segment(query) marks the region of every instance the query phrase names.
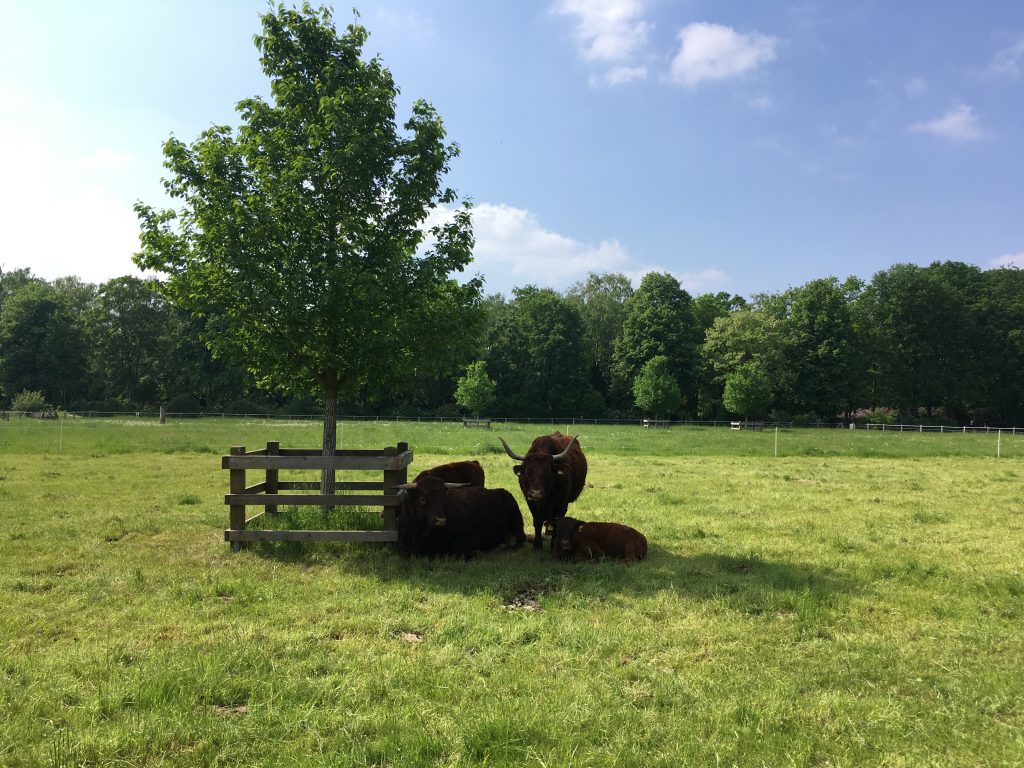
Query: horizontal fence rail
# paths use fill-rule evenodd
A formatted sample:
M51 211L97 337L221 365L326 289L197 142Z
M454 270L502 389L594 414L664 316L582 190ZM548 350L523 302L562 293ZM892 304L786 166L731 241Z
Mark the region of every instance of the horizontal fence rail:
M493 424L501 424L594 425L642 426L646 423L672 427L677 426L732 427L737 420L659 420L636 418L526 417L494 417L483 419L471 419L461 416L389 415L338 415L337 422L398 422L464 425L465 421ZM969 433L985 433L1024 434L1024 427L992 425L968 426L913 423L902 424L843 422L758 421L741 423L757 424L758 428L771 429L777 428L840 429L874 430L904 432ZM140 419L157 419L161 414L149 411L59 411L41 412L0 411L0 419L63 420L70 418L101 419L131 418ZM297 414L206 412L168 412L163 415L169 419L248 419L253 420L321 422L323 414Z
M229 525L223 536L236 552L246 543L256 541L338 541L397 542L397 512L402 500L401 485L407 482L407 469L413 458L413 453L405 442L378 450L368 449L338 450L335 455L325 457L318 449L282 449L278 441L270 441L265 448L247 452L243 446L232 447L230 454L222 457L222 469L229 470L229 493L224 496L224 503L229 506ZM275 516L280 506L306 506L327 507L342 506L381 507L383 530L254 530L247 527L263 515ZM320 484L308 481L281 481L281 470L318 470L332 469L338 472L371 470L382 472L380 481L335 481L333 494L305 493L300 491L319 490ZM262 470L264 474L262 481L246 485L246 470ZM251 506L264 508L249 518L246 509ZM337 491L375 491L375 493L337 493Z

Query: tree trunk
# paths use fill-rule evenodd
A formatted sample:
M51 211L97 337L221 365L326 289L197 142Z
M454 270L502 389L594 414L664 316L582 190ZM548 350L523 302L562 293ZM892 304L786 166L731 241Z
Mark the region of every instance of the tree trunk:
M326 386L324 390L324 412L323 433L322 454L325 459L329 457L333 458L336 454L337 420L337 386ZM322 469L320 493L324 495L333 495L335 491L335 471L333 467Z

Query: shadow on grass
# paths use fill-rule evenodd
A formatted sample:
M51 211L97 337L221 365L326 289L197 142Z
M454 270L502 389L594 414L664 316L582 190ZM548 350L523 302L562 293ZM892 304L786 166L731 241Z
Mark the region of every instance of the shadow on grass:
M565 562L555 560L547 548L535 553L528 544L514 550L502 550L485 553L469 561L455 558L402 558L390 544L285 542L253 545L254 555L303 567L333 567L385 583L404 583L428 591L471 595L483 593L499 595L507 604L519 598L534 599L540 595L568 594L599 599L672 593L691 598L726 601L735 609L752 614L792 610L794 603L804 599L818 605L833 605L837 596L857 590L860 585L830 568L812 564L715 553L681 555L660 546L652 546L646 560L626 566L621 561Z

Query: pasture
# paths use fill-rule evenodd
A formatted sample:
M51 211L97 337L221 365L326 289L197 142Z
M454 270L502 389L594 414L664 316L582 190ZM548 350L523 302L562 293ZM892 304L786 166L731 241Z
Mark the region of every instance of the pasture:
M0 426L0 766L686 766L1014 766L1024 762L1024 435L1002 436L998 460L995 434L913 434L794 430L775 435L704 428L577 427L590 464L588 486L569 513L582 519L624 522L644 532L652 547L644 563L561 563L528 548L487 554L470 562L404 560L385 546L353 543L264 545L232 554L223 539L227 477L218 459L233 445L318 446L319 424L216 419L174 422L77 420L44 423L15 419ZM455 458L481 458L490 486L509 488L529 515L497 435L522 452L533 436L572 425L501 425L489 432L448 424L348 422L338 426L340 447L377 448L407 440L416 455L411 472ZM354 522L322 518L320 510L295 510L289 517L316 526ZM374 524L377 515L367 509L354 524Z

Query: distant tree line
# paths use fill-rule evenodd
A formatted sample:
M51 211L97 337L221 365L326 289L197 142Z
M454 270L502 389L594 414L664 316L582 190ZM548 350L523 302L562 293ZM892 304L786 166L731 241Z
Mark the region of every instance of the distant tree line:
M777 293L756 294L749 300L725 293L690 295L671 274L648 273L635 291L624 274L592 274L563 293L530 285L484 299L479 324L468 326L458 350L444 349L444 371L414 378L400 393L365 390L338 402L338 414L453 415L461 412L498 417L727 419L736 418L823 421L862 419L966 425L1024 426L1024 271L1012 268L986 270L955 261L928 265L896 264L870 280L823 278ZM317 413L323 404L260 389L244 361L213 357L201 338L211 318L189 316L165 300L151 282L124 276L96 286L71 277L46 282L23 269L0 273L0 397L5 408L21 393L38 392L51 405L67 410L132 411L165 407L172 412ZM421 354L434 354L426 343Z

